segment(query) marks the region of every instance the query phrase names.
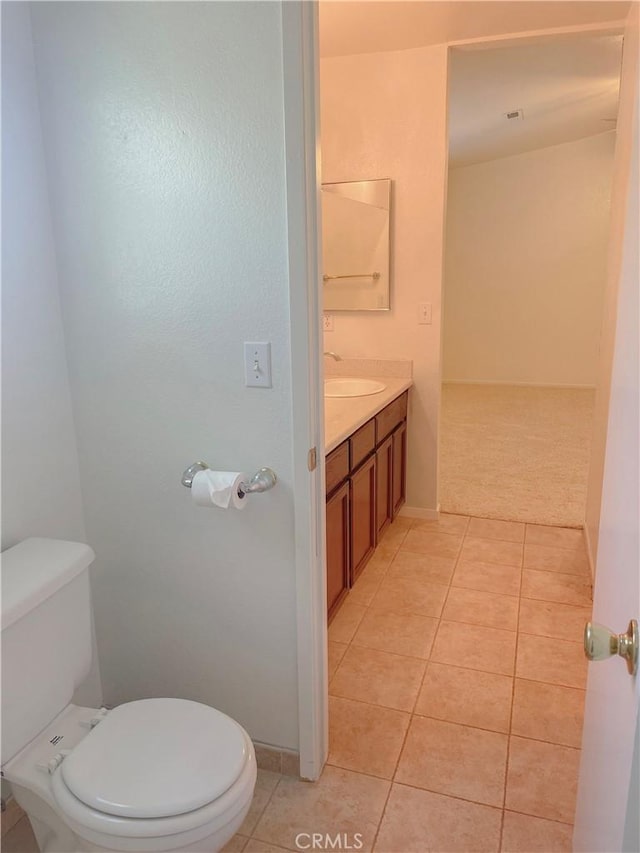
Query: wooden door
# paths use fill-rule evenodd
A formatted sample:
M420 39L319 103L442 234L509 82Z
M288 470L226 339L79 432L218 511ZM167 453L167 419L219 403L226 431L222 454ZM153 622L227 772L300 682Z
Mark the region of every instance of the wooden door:
M393 445L392 436L389 436L379 447L376 454L376 525L378 540L383 532L391 522L393 515L392 486L393 454Z
M376 457L374 453L358 470L351 478L351 557L352 575L351 582L353 583L366 564L375 549L376 543L376 507L375 503L376 485Z
M405 421L392 433L392 455L393 459L392 472L392 497L393 517L395 518L400 508L404 504L406 497L406 460L407 438L407 426Z
M349 509L350 501L349 494L350 486L347 480L332 496L326 503L326 571L328 615L330 619L348 591L350 578L350 537L349 533L350 515Z

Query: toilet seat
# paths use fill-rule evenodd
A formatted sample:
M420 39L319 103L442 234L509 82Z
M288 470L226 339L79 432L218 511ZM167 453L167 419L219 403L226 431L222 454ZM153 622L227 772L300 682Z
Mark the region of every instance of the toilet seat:
M151 699L119 705L83 739L60 764L50 778L51 791L55 801L77 833L95 843L104 843L104 837L127 839L149 839L175 835L202 828L208 831L233 819L251 800L256 773L253 749L247 734L235 721L213 708L185 700ZM128 771L132 774L127 778L118 774Z
M78 744L61 764L61 777L67 789L80 801L91 809L114 816L133 818L163 818L190 812L216 800L237 780L247 759L247 749L243 730L234 720L214 708L192 701L177 699L147 699L124 704L115 708Z

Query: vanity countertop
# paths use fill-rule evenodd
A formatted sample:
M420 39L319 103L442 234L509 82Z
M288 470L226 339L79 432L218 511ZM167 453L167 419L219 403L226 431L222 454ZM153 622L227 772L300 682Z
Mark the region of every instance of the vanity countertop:
M360 427L406 390L412 386L413 382L411 377L400 377L377 376L369 378L377 379L386 386L384 390L375 394L356 397L324 397L325 425L325 454L328 454Z

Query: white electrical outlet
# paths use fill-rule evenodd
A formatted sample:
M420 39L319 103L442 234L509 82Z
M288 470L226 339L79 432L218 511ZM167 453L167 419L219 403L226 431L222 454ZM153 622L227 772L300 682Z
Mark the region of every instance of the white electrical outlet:
M418 318L418 324L425 324L429 325L432 324L432 306L430 302L423 302L419 303Z
M244 342L244 349L245 373L245 385L248 387L263 387L268 388L272 387L270 342Z
M330 332L334 331L334 318L332 314L324 313L323 316L323 331Z

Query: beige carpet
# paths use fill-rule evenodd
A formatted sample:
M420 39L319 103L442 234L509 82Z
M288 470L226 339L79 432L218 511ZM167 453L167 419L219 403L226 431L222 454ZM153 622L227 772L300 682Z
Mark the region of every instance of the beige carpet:
M444 384L440 436L440 509L445 512L550 525L580 527L584 521L594 399L595 391L584 390L488 385L464 385Z

